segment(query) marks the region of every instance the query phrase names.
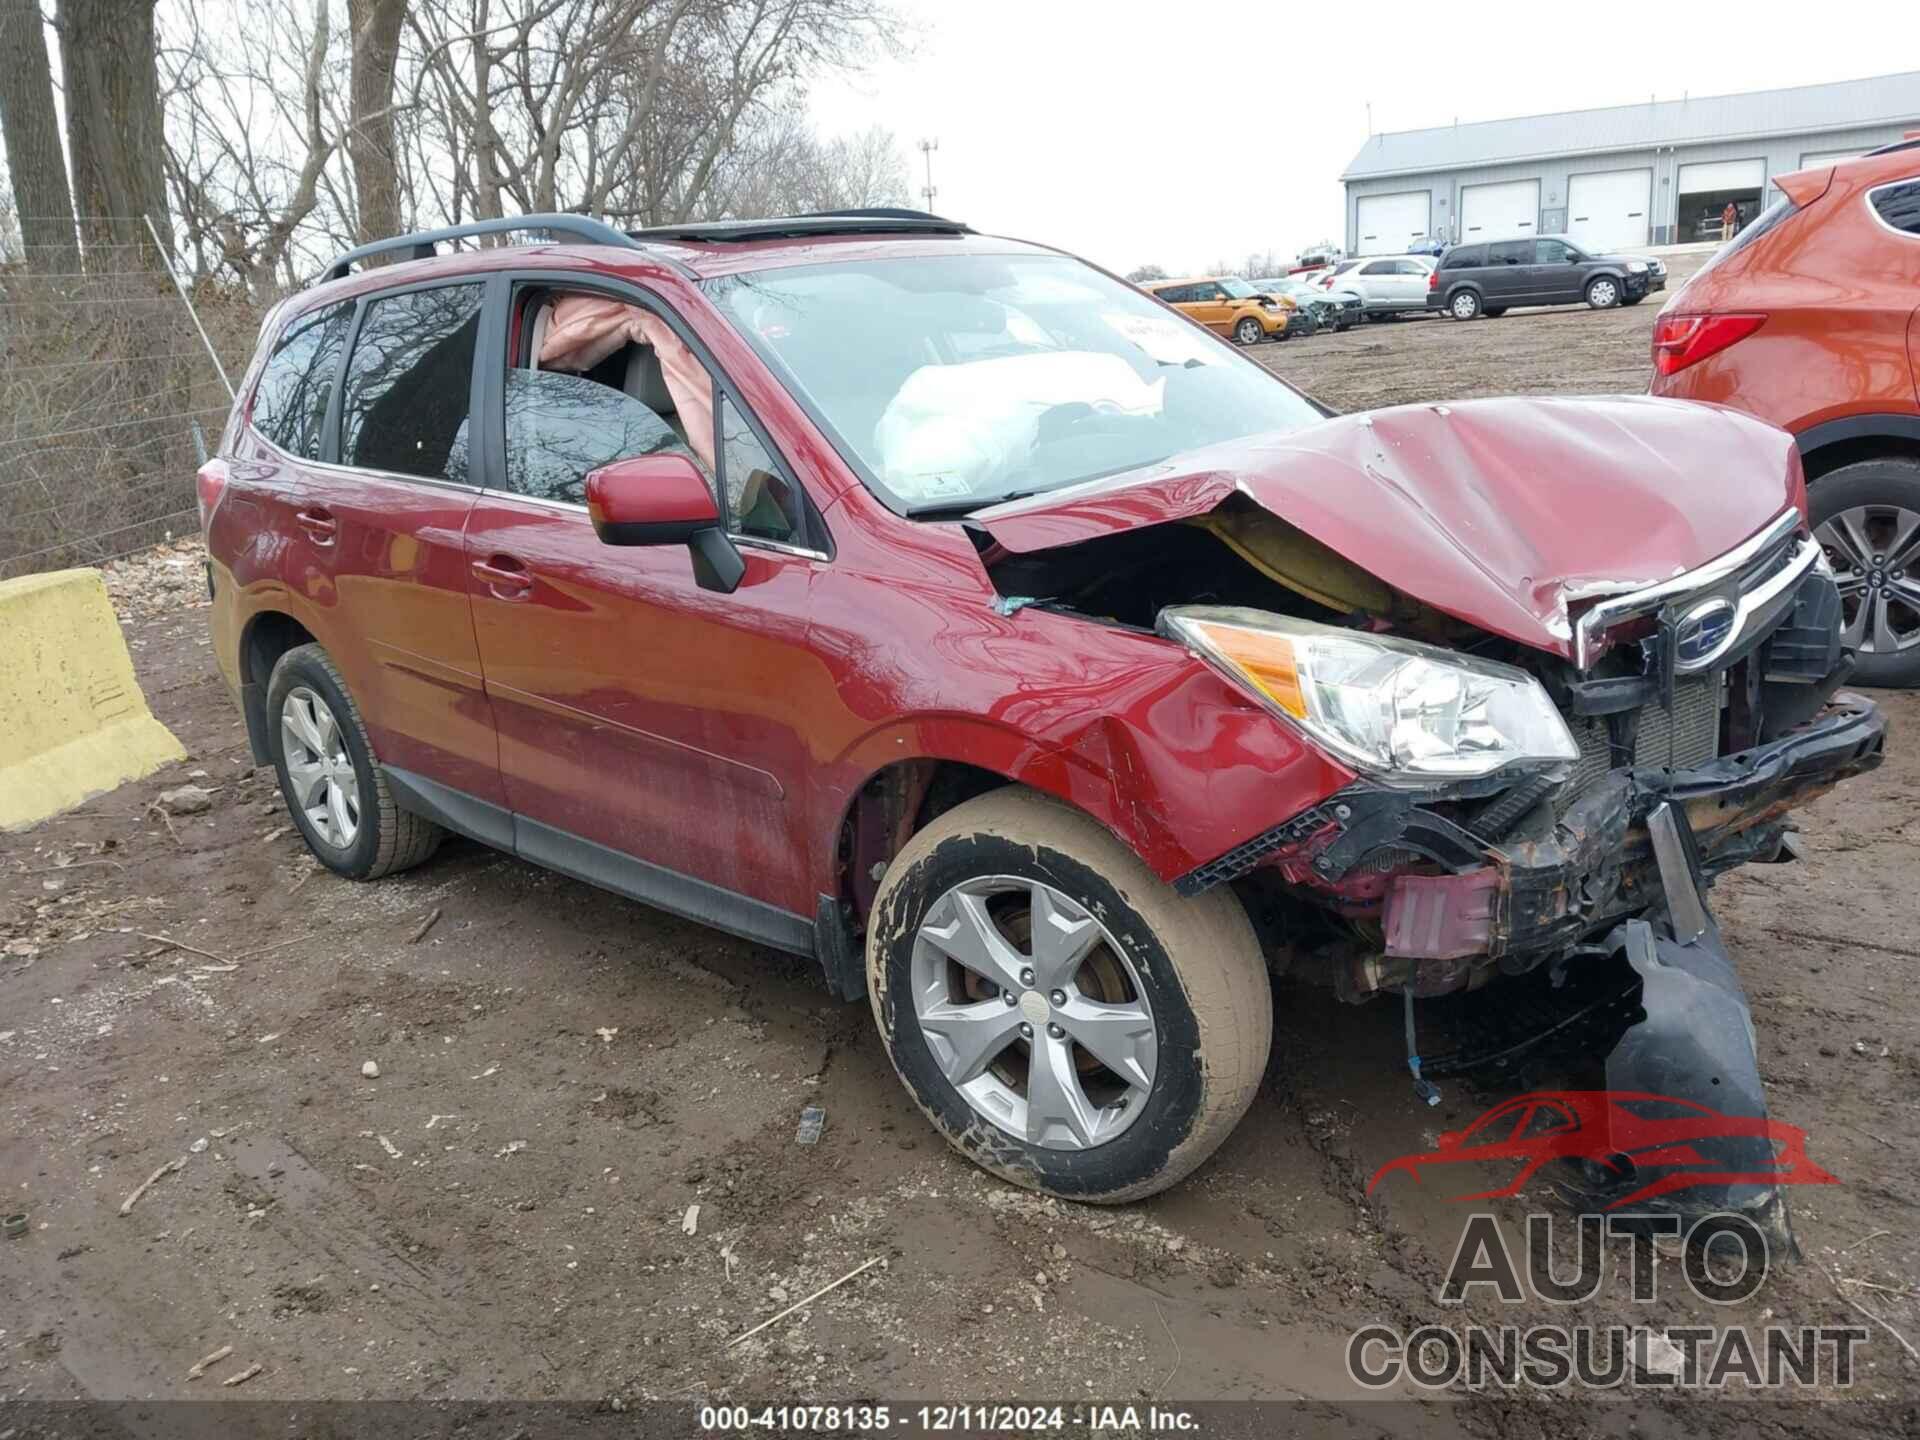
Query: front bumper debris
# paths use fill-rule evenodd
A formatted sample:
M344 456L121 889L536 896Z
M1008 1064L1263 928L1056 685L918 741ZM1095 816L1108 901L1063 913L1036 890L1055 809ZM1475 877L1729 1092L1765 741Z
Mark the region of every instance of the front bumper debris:
M1193 895L1261 868L1335 913L1378 921L1385 941L1354 990L1411 988L1416 995L1436 995L1477 983L1494 967L1515 974L1567 954L1623 920L1665 907L1665 900L1648 819L1663 804L1684 821L1702 884L1738 864L1774 858L1786 841L1789 811L1881 762L1885 719L1872 701L1842 692L1822 713L1780 738L1691 769L1615 769L1590 788L1546 832L1489 841L1415 793L1357 784L1176 881L1179 892Z

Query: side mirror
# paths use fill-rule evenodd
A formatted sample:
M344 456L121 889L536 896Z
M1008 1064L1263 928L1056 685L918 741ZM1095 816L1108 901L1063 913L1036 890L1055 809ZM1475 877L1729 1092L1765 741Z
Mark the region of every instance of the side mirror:
M622 546L688 544L698 585L730 594L744 577L745 563L723 527L710 481L684 454L665 453L631 457L597 468L587 475L585 489L588 512L601 543Z

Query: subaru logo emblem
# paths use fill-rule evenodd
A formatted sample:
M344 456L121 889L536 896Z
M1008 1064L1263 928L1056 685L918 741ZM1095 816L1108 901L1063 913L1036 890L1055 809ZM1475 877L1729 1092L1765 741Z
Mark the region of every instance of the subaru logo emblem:
M1729 640L1735 623L1735 608L1726 598L1715 597L1695 605L1683 614L1676 625L1674 634L1675 662L1681 669L1696 668L1715 656Z

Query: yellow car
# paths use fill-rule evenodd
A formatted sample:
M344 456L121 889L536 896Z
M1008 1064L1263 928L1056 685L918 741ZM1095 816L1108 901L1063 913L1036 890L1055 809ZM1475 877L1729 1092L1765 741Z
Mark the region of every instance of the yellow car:
M1154 282L1144 287L1149 293L1207 327L1246 346L1269 338L1286 339L1295 333L1304 333L1312 324L1311 317L1290 298L1263 293L1244 280L1231 277L1204 277Z

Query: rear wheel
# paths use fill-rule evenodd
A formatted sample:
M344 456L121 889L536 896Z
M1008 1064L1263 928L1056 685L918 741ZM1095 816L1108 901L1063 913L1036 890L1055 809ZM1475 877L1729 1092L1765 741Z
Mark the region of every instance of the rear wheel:
M1812 484L1809 493L1810 520L1833 568L1842 598L1844 643L1856 651L1855 679L1866 685L1904 688L1920 685L1920 460L1892 457L1858 462L1836 469Z
M1259 321L1249 316L1239 321L1235 328L1234 335L1237 342L1244 346L1250 346L1258 343L1264 336L1264 330Z
M922 829L891 863L874 903L867 950L870 995L883 1043L913 1098L957 1150L1005 1180L1065 1197L1107 1204L1139 1198L1173 1185L1205 1160L1229 1134L1257 1092L1271 1042L1271 992L1259 946L1239 901L1224 887L1192 899L1180 897L1102 826L1055 800L1009 787L961 804Z
M398 808L380 772L357 707L327 652L316 643L286 651L272 670L266 701L270 741L283 796L298 829L315 857L334 872L353 879L374 879L418 864L433 854L444 834L438 825Z
M1592 280L1588 285L1585 292L1586 302L1594 309L1612 308L1620 303L1621 291L1617 281L1608 276L1600 276Z
M1468 321L1477 317L1481 311L1481 301L1477 293L1471 290L1464 289L1457 292L1448 302L1448 312L1455 321Z

